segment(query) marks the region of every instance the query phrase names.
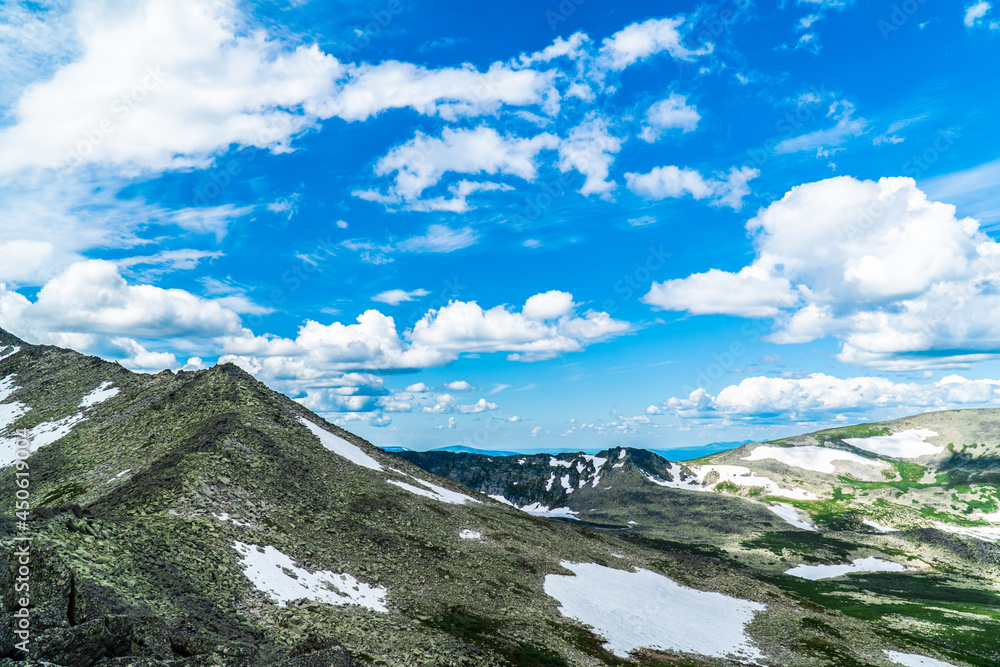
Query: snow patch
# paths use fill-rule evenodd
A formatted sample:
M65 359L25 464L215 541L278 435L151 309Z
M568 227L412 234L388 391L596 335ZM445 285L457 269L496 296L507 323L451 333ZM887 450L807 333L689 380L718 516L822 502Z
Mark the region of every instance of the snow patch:
M902 431L886 436L875 436L864 438L849 438L842 440L846 443L855 447L878 454L898 458L915 458L940 454L944 449L944 447L925 442L927 438L936 436L939 434L927 428L918 428Z
M816 472L828 474L833 474L835 470L834 462L839 462L853 463L884 468L887 464L881 461L869 459L854 453L818 446L783 447L765 446L758 446L749 455L741 460L757 461L768 459L775 460L786 465Z
M803 518L793 506L780 503L767 508L787 523L796 527L812 531L817 531L818 529L813 523Z
M546 491L551 491L556 476L555 473L551 473L546 485Z
M249 524L240 521L230 516L228 513L224 512L217 514L213 512L212 516L222 521L229 522L239 526L249 527Z
M561 466L567 468L572 467L572 462L562 461L554 457L550 457L549 466L552 467Z
M381 472L383 468L379 462L367 454L359 447L317 425L303 417L299 417L299 422L307 428L321 443L325 448L358 465Z
M350 575L324 571L310 572L295 565L292 559L271 546L264 547L262 553L257 546L235 541L233 546L240 554L244 573L257 590L267 593L271 599L283 607L290 601L303 598L333 605L357 604L374 611L387 612L384 601L388 593L385 589L361 583Z
M571 475L567 474L561 478L561 486L568 491L566 493L571 493L573 489L569 480Z
M582 456L585 460L590 462L594 464L595 470L599 471L609 459L593 455L583 454Z
M988 527L970 527L941 522L935 522L935 527L943 531L961 535L993 543L1000 541L1000 528Z
M910 654L893 651L886 651L886 655L889 660L906 667L957 667L955 664L915 654Z
M464 529L459 532L459 538L467 540L483 541L482 532L469 529Z
M843 576L850 573L867 572L899 572L913 570L897 563L873 557L856 559L849 564L823 565L800 565L785 572L785 574L811 580L818 580Z
M866 519L861 522L876 530L876 532L880 533L899 532L898 529L891 526L883 525L871 520Z
M112 382L105 381L82 399L79 405L80 408L87 408L101 403L119 394L121 390L112 386Z
M716 657L737 656L745 660L756 660L764 657L745 634L745 627L758 612L767 608L762 604L680 586L665 576L648 570L624 571L589 563L570 563L565 561L560 564L576 575L546 575L544 591L559 602L561 614L594 627L607 641L607 648L620 657L627 657L630 651L641 648L690 652Z
M809 491L797 487L785 488L769 478L754 474L748 467L729 465L713 465L687 466L693 475L681 481L682 466L670 461L670 473L674 481L664 480L645 471L640 471L647 480L661 486L698 491L714 491L718 485L728 482L740 487L752 488L754 487L763 488L766 495L799 500L818 500L819 496ZM705 479L712 472L718 473L719 479L711 484L705 485Z
M0 361L12 356L22 349L18 346L2 346L0 349Z
M411 485L405 482L394 480L387 480L389 483L404 489L412 493L450 504L463 504L467 502L475 503L479 501L464 494L452 491L444 487L422 480L410 477L415 481L423 485L427 486L430 490Z
M567 507L555 508L544 507L541 503L537 502L530 505L520 507L514 506L518 509L531 515L538 516L565 518L574 518L579 512L572 510Z
M507 505L516 508L518 507L515 504L508 500L504 496L498 495L489 495L490 498Z

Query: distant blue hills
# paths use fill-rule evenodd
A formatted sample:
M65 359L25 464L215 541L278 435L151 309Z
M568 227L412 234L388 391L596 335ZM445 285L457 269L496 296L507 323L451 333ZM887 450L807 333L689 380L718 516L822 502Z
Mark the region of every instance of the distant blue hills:
M685 461L699 458L712 454L733 449L754 441L752 440L710 443L705 445L667 449L651 449L647 450L673 461ZM518 452L499 450L478 449L462 445L454 445L433 449L429 451L444 451L456 453L468 453L492 456L520 456L538 454L556 454L568 452L582 452L590 454L595 454L609 448L571 449L561 449L557 450L535 449ZM395 453L414 450L397 446L388 446L381 448L385 451Z

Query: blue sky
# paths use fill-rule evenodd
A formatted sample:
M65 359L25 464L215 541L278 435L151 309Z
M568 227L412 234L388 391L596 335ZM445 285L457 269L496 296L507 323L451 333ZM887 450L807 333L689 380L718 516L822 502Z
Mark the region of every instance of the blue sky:
M31 341L64 345L148 372L234 362L328 418L380 444L424 448L460 444L498 449L589 449L623 445L661 448L765 438L936 409L1000 405L1000 188L1000 142L993 120L1000 111L1000 7L979 4L822 1L610 4L596 0L467 4L394 0L346 4L293 1L5 2L0 11L0 325Z

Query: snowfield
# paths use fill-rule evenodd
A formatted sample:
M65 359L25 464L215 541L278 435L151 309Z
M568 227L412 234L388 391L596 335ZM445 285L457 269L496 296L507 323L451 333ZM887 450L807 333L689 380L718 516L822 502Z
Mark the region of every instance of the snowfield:
M886 655L889 660L906 667L957 667L956 665L929 657L913 654L909 654L893 651L886 651Z
M716 657L735 656L745 661L755 661L763 657L745 633L745 627L766 605L681 586L663 575L642 569L632 572L614 569L591 563L561 562L562 566L574 572L575 576L550 574L545 577L544 591L559 602L561 614L591 626L606 639L608 649L622 658L638 648L684 651Z
M802 529L813 531L819 530L813 523L802 517L793 505L779 504L769 506L768 509L781 518L789 524Z
M420 484L427 486L430 490L411 485L405 482L394 480L385 480L389 483L404 489L412 493L439 501L451 504L477 503L479 501L471 497L445 488L423 480L410 477Z
M1000 527L971 527L941 522L935 522L935 527L943 531L961 535L993 543L1000 541Z
M303 598L333 605L356 604L374 611L387 612L384 601L388 593L385 589L364 584L347 574L338 574L328 571L319 571L312 573L295 565L292 559L271 546L265 546L261 552L257 546L236 541L233 546L241 556L244 573L257 590L267 593L272 600L283 607L290 601Z
M79 407L84 408L91 407L99 404L119 394L121 390L112 386L111 382L105 381L81 400Z
M325 448L358 465L381 472L383 469L380 463L366 453L359 447L324 429L303 417L299 417L299 422L307 428L321 443Z
M880 533L899 532L899 529L895 528L891 526L881 524L874 521L865 519L866 520L861 520L863 524L867 525L875 530Z
M936 436L939 434L927 428L918 428L902 431L886 436L875 436L864 438L847 438L842 441L852 446L881 455L897 458L915 458L940 454L944 449L944 447L925 442L927 438Z
M785 574L811 580L818 580L843 576L850 573L867 572L900 572L913 569L896 563L873 557L854 560L851 564L824 565L800 565L785 572Z
M882 468L886 467L885 462L869 459L854 453L818 446L783 447L767 446L758 446L749 455L741 460L756 461L771 459L789 466L826 474L833 474L836 470L835 462L851 463Z
M748 467L730 465L698 465L686 466L695 476L680 482L681 465L671 462L669 471L674 481L664 480L645 471L639 470L647 480L658 485L673 488L700 491L714 491L719 484L728 482L744 488L762 488L767 495L800 500L818 500L820 496L799 487L785 488L769 478L754 474ZM712 472L719 474L719 479L711 484L705 485L705 478Z

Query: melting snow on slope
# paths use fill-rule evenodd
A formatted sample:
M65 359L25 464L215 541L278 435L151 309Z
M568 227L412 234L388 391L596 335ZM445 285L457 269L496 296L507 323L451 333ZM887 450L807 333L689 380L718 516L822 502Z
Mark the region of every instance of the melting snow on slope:
M450 490L446 488L423 480L419 480L411 477L415 481L430 488L430 490L418 487L401 481L393 480L385 480L389 483L404 489L412 493L450 504L463 504L467 502L480 502L469 496L456 492Z
M644 569L628 572L589 563L578 564L562 562L562 566L574 572L575 576L547 575L544 584L545 593L559 601L561 614L590 625L607 640L607 648L620 657L626 657L630 651L640 648L683 651L718 657L733 655L752 660L763 657L746 635L744 628L765 605L729 597L719 593L701 591L681 586L665 576Z
M878 454L898 458L917 458L923 456L940 454L944 449L944 447L925 442L927 438L936 436L939 434L927 428L918 428L902 431L886 436L876 436L864 438L845 438L844 442L855 447Z
M479 531L468 529L464 529L459 532L459 536L461 539L470 540L481 541L483 540L482 533Z
M645 471L641 471L646 479L658 485L673 488L701 491L713 491L720 483L729 482L741 487L750 488L763 488L767 495L800 500L819 500L818 496L812 492L796 487L790 489L782 487L776 482L768 478L754 474L750 469L742 466L724 465L699 465L687 466L694 476L681 481L681 465L670 462L670 472L675 481L669 481L655 477ZM717 472L720 478L715 482L706 486L703 482L710 472Z
M0 361L1 361L19 352L21 348L18 346L0 346Z
M338 574L328 571L309 572L296 566L292 559L273 547L267 545L261 553L256 546L236 541L233 547L240 553L244 573L257 589L266 593L282 607L292 600L303 598L334 605L358 604L374 611L387 612L384 601L388 593L385 589L361 583L348 574Z
M537 516L564 518L572 518L579 514L577 511L572 510L567 507L555 508L548 508L537 502L532 504L521 507L514 506L521 511Z
M906 667L958 667L952 663L950 663L920 655L903 653L894 651L886 651L886 655L889 660Z
M758 446L749 455L741 460L757 461L768 459L775 460L786 465L826 474L833 474L835 470L834 462L838 461L878 467L882 468L887 465L883 462L866 458L854 453L818 446L783 447L765 446Z
M853 560L851 564L823 565L800 565L785 572L786 574L809 580L816 580L839 577L850 573L869 572L901 572L911 569L897 563L873 557Z
M119 394L121 390L112 386L111 382L105 381L81 400L79 407L84 408L90 407L101 403Z
M359 447L317 425L303 417L299 417L299 422L317 437L325 448L354 463L373 470L380 471L384 470L380 463L366 453Z
M943 531L961 535L993 543L1000 541L1000 528L988 527L972 527L940 522L935 522L935 527Z
M803 518L793 506L781 503L767 507L768 509L781 518L790 525L807 530L814 531L818 530L814 524Z
M548 508L537 502L532 504L521 507L513 503L501 495L490 495L489 497L497 501L514 508L536 516L541 516L565 518L572 518L579 513L566 507L560 508Z
M550 457L549 466L552 467L560 466L568 468L572 467L572 462L562 461L554 457Z
M877 531L876 532L880 533L899 532L899 530L891 526L880 524L874 521L865 519L861 522Z

